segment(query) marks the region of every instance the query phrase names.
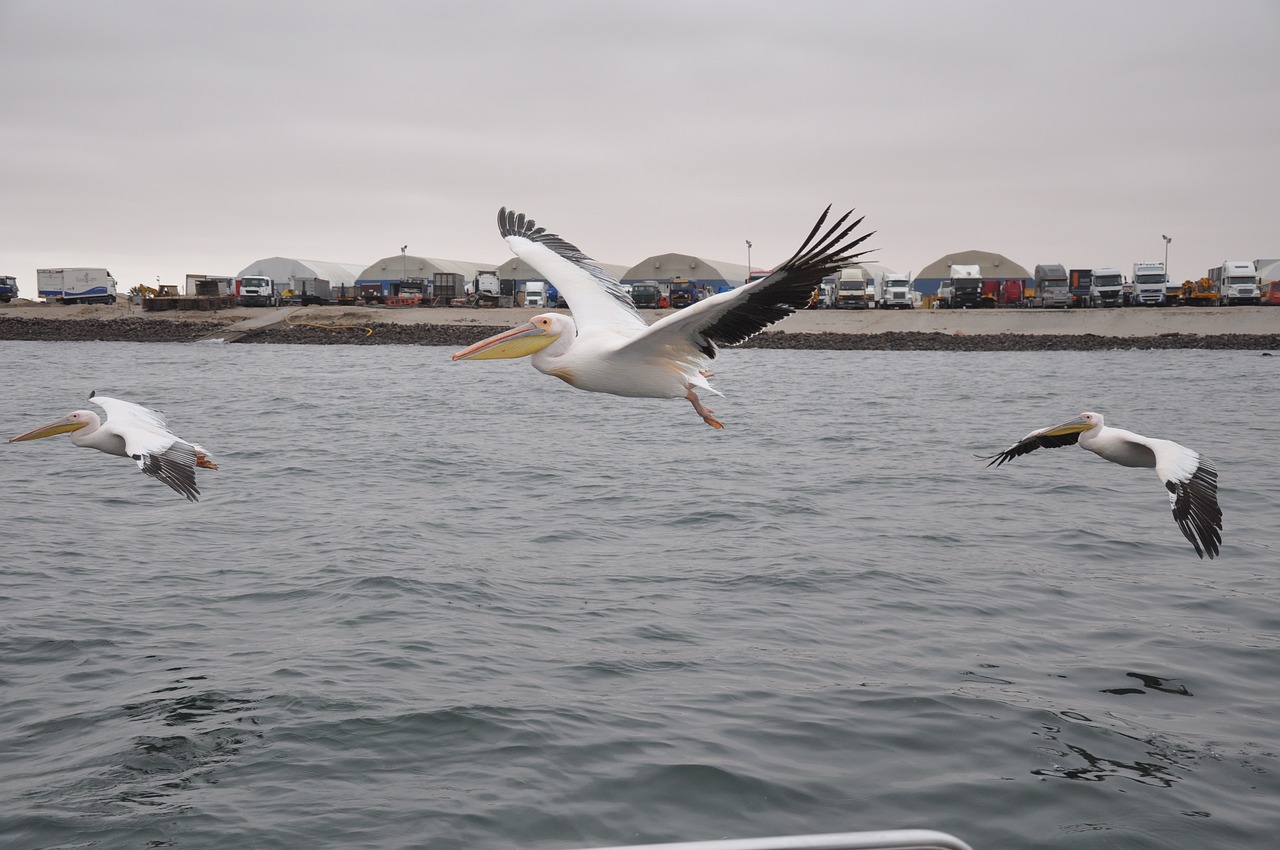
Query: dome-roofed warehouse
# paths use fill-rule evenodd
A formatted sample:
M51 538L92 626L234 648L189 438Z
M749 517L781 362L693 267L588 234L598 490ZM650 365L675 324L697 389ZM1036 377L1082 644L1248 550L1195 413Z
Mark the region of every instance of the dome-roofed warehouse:
M967 250L946 255L926 266L914 279L915 289L923 295L936 295L939 287L942 282L950 279L952 265L974 265L979 266L981 277L986 280L1006 281L1011 280L1022 280L1025 286L1031 282L1032 276L1025 268L1001 254L977 250Z
M262 276L270 278L282 289L288 289L290 282L296 279L306 280L315 279L327 281L334 287L353 285L362 267L358 265L280 257L272 257L253 262L240 271L235 277L240 278L247 276Z
M516 281L521 287L529 281L544 281L546 277L524 261L515 256L498 266L499 276L503 281ZM597 262L596 264L608 273L618 279L627 270L627 266Z
M379 296L399 295L401 284L409 282L414 292L423 292L422 284L436 284L432 288L436 294L462 295L463 284L475 280L479 271L496 269L494 264L421 257L413 255L399 254L382 258L361 271L356 281L361 293L367 293L369 287L377 286Z
M697 287L717 292L741 285L747 278L748 270L746 265L712 260L680 253L669 253L649 257L624 271L620 279L621 283L632 284L648 281L669 281L677 279L688 280Z

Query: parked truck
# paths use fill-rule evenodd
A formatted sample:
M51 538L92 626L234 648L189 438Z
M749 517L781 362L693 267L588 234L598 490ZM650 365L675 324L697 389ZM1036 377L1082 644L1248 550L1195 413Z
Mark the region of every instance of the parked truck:
M698 301L698 294L696 284L686 279L678 278L672 280L669 285L669 298L671 307L678 309L690 306Z
M501 290L501 281L497 271L479 271L474 280L464 284L463 290L468 306L498 306L500 302Z
M0 303L8 303L14 298L19 297L18 285L15 277L11 276L0 276Z
M1000 295L1001 285L1000 281L992 279L984 279L981 283L979 297L979 306L985 308L994 308L998 301Z
M1092 269L1073 269L1068 272L1069 278L1069 289L1072 301L1071 307L1090 307L1090 300L1092 277Z
M1133 292L1131 302L1134 306L1165 306L1171 303L1168 298L1167 277L1163 262L1134 262L1133 267ZM1172 303L1176 303L1176 298Z
M279 295L274 282L270 277L253 275L246 275L235 281L237 299L240 306L253 307L263 307L278 306L280 302Z
M1211 278L1207 276L1195 281L1189 280L1184 281L1180 288L1179 304L1183 306L1214 306L1218 304L1219 296L1218 286Z
M815 308L819 308L826 309L834 307L835 301L836 284L834 278L829 277L823 279L819 284L814 297L809 306Z
M1060 264L1038 264L1035 269L1031 305L1042 308L1070 308L1072 304L1068 274L1064 266Z
M1114 268L1101 268L1092 270L1089 293L1089 307L1116 307L1123 306L1124 284L1124 276L1120 269Z
M1027 301L1027 290L1024 280L1018 279L1014 280L1000 280L1000 291L995 302L1002 307L1015 307Z
M525 306L540 309L545 306L545 282L540 280L534 281L532 280L525 283Z
M632 285L631 295L633 302L637 308L659 308L662 297L662 289L656 281L646 281Z
M911 274L884 274L881 293L878 306L882 309L912 309L915 305L912 297Z
M979 265L951 265L949 271L950 277L940 285L937 302L940 307L954 309L980 306L981 288L982 280Z
M1261 304L1261 297L1257 284L1257 271L1253 261L1224 261L1221 265L1209 270L1209 277L1218 288L1218 306L1251 305Z
M1280 280L1267 280L1260 283L1260 294L1261 304L1268 305L1280 305Z
M39 295L49 301L68 304L83 303L114 303L116 299L116 281L105 268L82 268L37 269L38 289Z
M288 304L295 304L303 306L322 306L331 303L333 296L332 286L328 280L311 277L291 277L288 288L281 292L277 303Z
M878 282L872 275L862 268L840 268L835 284L835 307L841 309L866 309L875 307L880 299Z

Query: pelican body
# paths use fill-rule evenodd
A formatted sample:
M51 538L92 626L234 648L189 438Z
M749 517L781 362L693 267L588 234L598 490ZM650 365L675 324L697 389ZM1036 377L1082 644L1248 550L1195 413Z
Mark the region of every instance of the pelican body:
M1127 430L1106 426L1102 413L1085 412L1075 419L1057 426L1035 430L1005 451L982 459L989 460L988 466L996 466L1040 448L1052 448L1075 444L1111 462L1128 467L1153 468L1168 491L1171 508L1179 528L1201 558L1214 558L1220 551L1222 523L1222 514L1217 498L1217 470L1212 460L1176 442L1143 436Z
M573 316L546 312L521 325L481 341L453 355L453 361L529 357L534 368L582 390L630 397L687 399L706 423L716 429L725 427L700 400L698 390L719 394L708 382L708 367L717 354L717 345L737 345L809 303L821 279L865 253L852 251L871 234L848 238L863 219L847 223L853 212L848 212L823 232L829 206L795 254L767 277L699 301L648 326L623 287L578 248L522 215L501 208L498 214L499 231L515 255L540 272L566 298Z
M97 449L107 454L132 458L144 473L161 481L193 502L198 501L199 493L195 480L195 467L218 469L202 447L179 438L168 430L163 417L157 412L133 403L90 393L89 399L106 412L109 418L104 424L98 414L90 410L76 410L54 422L10 439L9 443L33 440L68 433L74 446Z

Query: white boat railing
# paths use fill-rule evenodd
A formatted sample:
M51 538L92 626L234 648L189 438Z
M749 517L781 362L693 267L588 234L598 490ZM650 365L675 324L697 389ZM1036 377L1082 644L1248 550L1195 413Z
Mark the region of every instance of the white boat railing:
M933 830L909 829L774 837L769 838L733 839L597 848L591 850L973 850L966 843L951 835Z

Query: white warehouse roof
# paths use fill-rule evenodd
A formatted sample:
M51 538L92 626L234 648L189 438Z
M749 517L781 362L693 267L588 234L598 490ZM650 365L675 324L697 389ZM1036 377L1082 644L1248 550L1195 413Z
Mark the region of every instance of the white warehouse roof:
M720 281L732 286L742 285L747 276L747 267L742 264L712 260L681 253L669 253L648 257L625 271L621 281L664 280L679 278L705 282Z
M359 265L278 257L274 257L255 261L240 271L236 276L255 275L266 276L279 283L286 283L295 278L317 278L335 285L353 285L364 267Z
M367 267L362 269L358 277L359 281L397 281L405 279L434 279L435 275L443 273L460 274L465 281L474 280L480 270L493 270L497 268L494 264L421 257L413 255L392 255L381 259Z

